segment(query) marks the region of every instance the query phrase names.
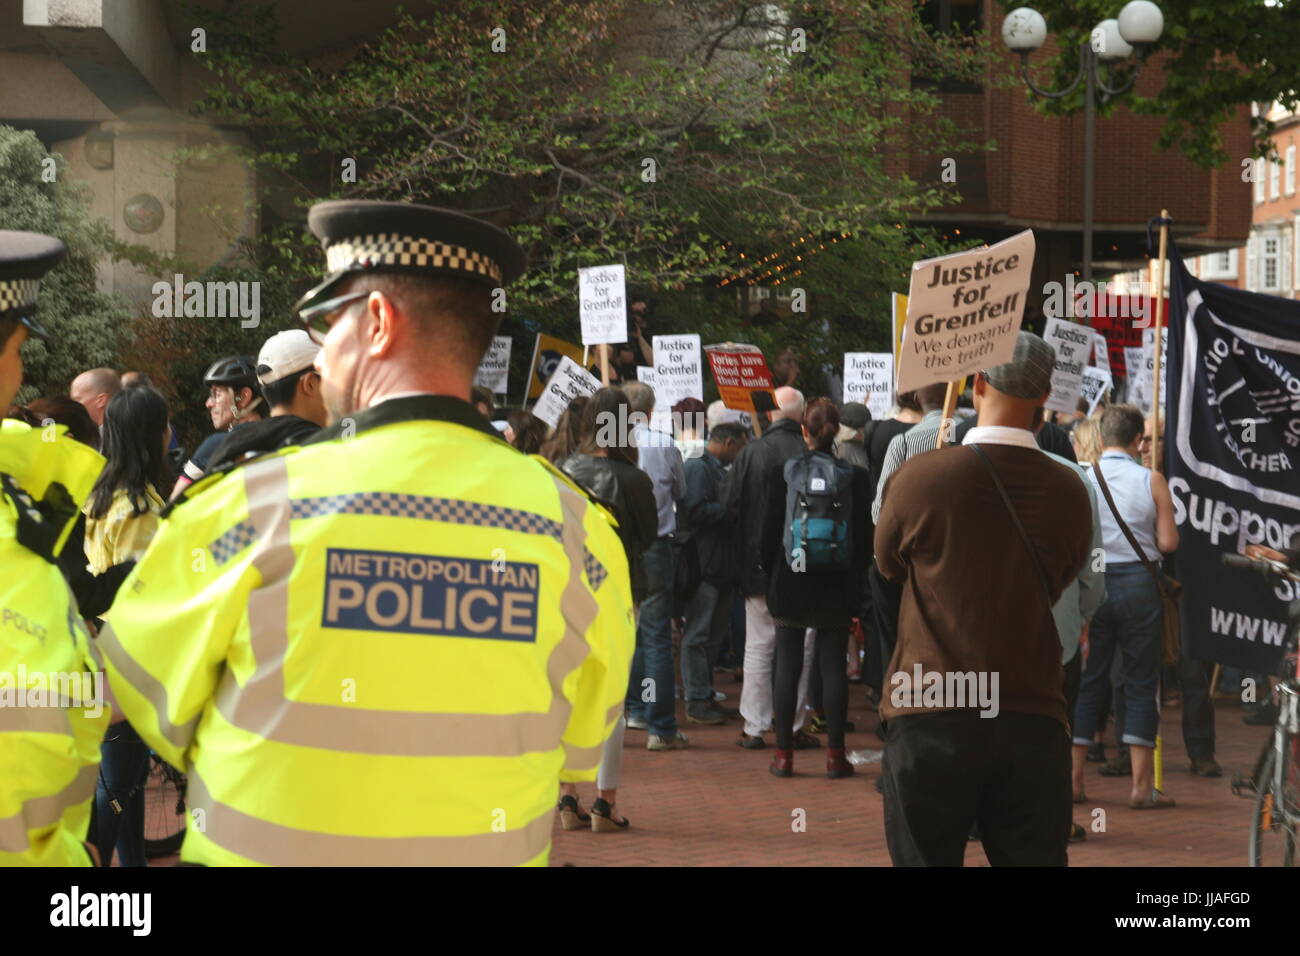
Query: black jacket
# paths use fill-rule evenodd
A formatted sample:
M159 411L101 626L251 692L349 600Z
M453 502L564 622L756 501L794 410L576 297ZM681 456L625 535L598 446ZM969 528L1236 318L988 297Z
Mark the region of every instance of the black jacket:
M730 582L734 581L736 573L735 544L732 529L728 521L722 498L727 477L725 466L705 450L704 455L686 460L684 467L686 494L677 507L677 525L679 537L688 535L694 539L702 577L708 580Z
M786 460L807 450L800 425L793 421L782 419L772 424L760 438L749 443L738 455L727 484L724 500L728 521L732 524L739 564L739 583L744 596L766 595L770 570L762 551L763 524L769 511L772 494L783 494L784 484L782 470Z
M646 583L642 554L657 539L658 515L651 479L637 467L621 460L595 457L576 452L559 464L560 468L587 491L597 501L611 510L618 522L618 532L628 560L634 602L638 603L645 597Z
M791 570L785 559L784 544L787 487L783 474L777 476L777 483L764 524L762 549L765 563L771 569L767 590L768 610L779 624L804 627L848 627L851 619L861 613L863 594L863 572L872 562L874 528L871 521L871 507L875 492L867 469L852 467L852 510L849 531L853 544L851 565L841 570L808 570L797 572Z
M67 580L76 600L80 616L84 618L100 618L111 608L117 591L135 565L134 559L108 567L103 574L96 575L89 570L84 548L85 530L85 515L79 513L77 519L64 547L57 560L57 564Z
M227 463L240 461L249 455L260 455L293 445L300 444L317 433L321 427L313 422L294 415L280 415L247 424L231 431L214 450L207 464L206 473L212 473Z

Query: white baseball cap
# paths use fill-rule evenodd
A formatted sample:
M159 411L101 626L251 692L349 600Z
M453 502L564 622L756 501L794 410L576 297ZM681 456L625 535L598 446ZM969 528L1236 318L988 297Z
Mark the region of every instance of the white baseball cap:
M277 333L266 340L259 353L257 361L257 376L261 384L268 385L313 366L321 347L313 342L304 329L294 329Z

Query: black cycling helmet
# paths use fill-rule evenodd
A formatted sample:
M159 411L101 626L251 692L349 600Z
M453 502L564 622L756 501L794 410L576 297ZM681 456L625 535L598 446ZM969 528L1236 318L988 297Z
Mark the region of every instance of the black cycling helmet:
M246 387L251 389L256 393L259 387L256 371L256 361L250 356L232 356L217 360L204 375L204 384L208 386L215 385L228 386L236 389Z

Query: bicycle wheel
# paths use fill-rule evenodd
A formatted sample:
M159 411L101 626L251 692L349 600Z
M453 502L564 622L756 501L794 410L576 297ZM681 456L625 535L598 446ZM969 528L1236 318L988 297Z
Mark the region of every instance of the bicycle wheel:
M1250 865L1256 867L1292 867L1296 865L1297 847L1297 829L1300 825L1300 763L1297 752L1300 739L1284 734L1280 751L1283 762L1281 777L1275 773L1279 750L1274 742L1263 762L1257 781L1257 791L1249 843Z
M151 766L144 793L145 805L144 835L146 857L154 858L172 855L178 852L183 841L185 829L185 776L169 766L156 755L151 753Z

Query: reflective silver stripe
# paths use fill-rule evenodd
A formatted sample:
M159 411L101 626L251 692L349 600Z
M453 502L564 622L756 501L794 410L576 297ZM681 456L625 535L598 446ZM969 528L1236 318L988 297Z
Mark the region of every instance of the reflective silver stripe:
M40 707L20 706L0 706L0 732L28 732L72 735L71 722L65 705Z
M193 738L199 715L180 725L170 723L167 688L130 656L117 638L110 623L106 623L95 640L101 653L116 669L130 686L149 703L154 712L160 733L181 752L188 748Z
M30 847L29 832L55 824L61 819L66 809L78 805L93 796L99 769L97 763L81 767L73 781L57 793L27 800L18 814L0 819L0 850L16 854L26 852Z
M348 835L302 829L257 818L231 806L214 800L201 777L191 768L188 775L187 804L191 811L203 809L203 835L222 849L262 864L283 866L507 866L527 863L549 848L554 816L549 806L540 816L521 827L495 832L465 835L379 837ZM427 807L412 824L437 818L437 807ZM484 807L484 823L494 822L493 808ZM308 799L312 794L305 791L297 796ZM382 814L385 808L377 806L374 813Z
M572 708L562 693L564 678L582 663L589 651L585 634L599 607L582 582L585 532L582 522L587 500L557 481L565 518L561 532L571 574L560 601L566 632L546 661L552 699L548 711L505 714L408 712L289 700L285 694L284 663L289 644L289 578L295 559L289 532L295 503L290 501L286 458L278 457L243 468L250 519L257 533L252 560L263 581L248 597L248 620L256 670L242 686L227 668L215 697L217 709L231 724L270 741L351 753L405 756L513 756L553 750L560 744Z

